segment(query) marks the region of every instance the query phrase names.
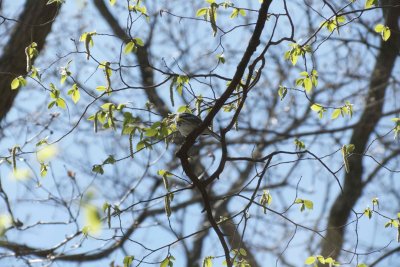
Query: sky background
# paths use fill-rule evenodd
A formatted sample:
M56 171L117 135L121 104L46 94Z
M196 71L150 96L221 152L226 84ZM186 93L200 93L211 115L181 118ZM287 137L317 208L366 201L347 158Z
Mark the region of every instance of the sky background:
M34 81L28 78L28 86L22 89L3 126L3 135L0 141L0 156L10 155L8 149L18 143L26 153L19 159L18 165L33 169L33 178L22 182L11 178L12 167L4 162L0 165L0 178L13 204L15 216L27 225L39 222L59 222L59 224L45 225L22 231L9 231L6 238L39 247L54 246L84 226L83 212L78 212L78 223L65 223L70 217L50 195L54 195L71 203L72 210L77 212L81 206L79 195L93 194L90 203L99 207L106 201L117 203L127 189L138 184L137 189L120 204L121 208L150 197L149 188L158 170L165 168L175 157L162 143L155 146L153 150L138 154L134 160L124 160L114 165L105 167L105 175L91 173L92 165L101 163L111 154L118 160L129 155L129 139L118 132L102 130L94 135L92 123L85 120L107 102L124 103L136 108L145 108L146 99L142 90L126 90L91 105L74 131L63 137L77 123L91 98L82 92L81 101L76 105L65 95L72 82L61 85L59 81L59 69L72 59L70 70L83 87L96 93L94 87L105 84L103 72L93 60L87 62L85 53L74 53L77 44L80 52L84 51L84 45L78 42L82 32L96 31L92 55L99 61L119 62L122 43L115 37L106 35L112 32L89 1L67 1L55 23L46 45L35 64L41 71L43 84L55 83L67 99L68 110L48 109L49 95ZM242 28L212 39L209 23L180 19L165 13L159 20L153 36L152 63L157 67L182 73L181 69L195 73L205 73L217 65L215 54L224 53L228 63L218 67L216 73L231 77L249 39L252 28ZM287 217L310 227L314 226L318 217L327 210L339 191L336 181L318 163L308 160L297 162L297 155L290 158L276 158L272 163L275 167L267 175L265 185L272 184L286 175L291 166L296 166L291 185L299 185L299 190L292 186L270 191L274 199L271 209L282 211L297 197L313 199L314 211L299 212L298 207L293 207ZM293 101L307 108L303 93L290 92L289 97L279 105L275 114L269 114L259 99L269 94L275 94L280 81L273 61L267 61L259 87L250 95L240 119L244 126L272 128L278 132L291 122L284 117L293 112ZM308 255L303 247L317 248L320 239L310 236L309 232L296 227L283 228L284 219L268 212L263 220L254 220L245 237L262 244L266 235L271 239L295 266L302 266ZM321 44L314 56L319 60L310 59L306 68L315 68L326 74L320 86L327 86L349 72L366 76L372 68L376 51L357 46L351 58L345 56L348 49L332 41ZM316 121L316 114L310 114L310 121L297 131L310 131L323 127L333 128L356 123L363 100L353 93L367 89L367 79L353 79L332 96L330 91L320 93L316 102L329 98L334 103L342 103L342 99L350 98L355 107L354 117L350 119ZM369 251L370 247L394 247L395 230L381 227L387 221L376 217L371 220L364 218L349 227L346 248L351 250L355 240L351 237L357 227L361 251ZM132 238L155 249L175 240L175 236L169 231L166 216L162 214L144 222ZM392 194L382 195L382 187L398 188L398 181L391 175L382 175L374 186L367 187L354 210L361 211L371 204L371 198L379 196L382 210L394 210L399 204ZM307 148L321 156L333 154L324 160L335 171L342 167L341 155L336 140L328 140L322 137L315 141L311 136L301 140L311 145ZM45 137L53 142L62 138L57 144L59 151L57 158L51 161L50 170L46 178L40 178L35 152L35 143ZM195 17L195 10L207 4L199 0L195 5L181 1L145 1L148 11L168 10L177 15ZM105 240L114 234L104 226L101 235L86 239L77 236L62 252L78 253L110 244ZM202 208L199 204L171 216L171 223L184 220L184 233L188 234L199 228ZM298 7L303 1L294 1L289 7L297 27L295 38L300 43L310 35L306 30L306 14ZM210 233L203 251L204 256L222 255L215 233ZM21 10L23 1L3 1L4 16L16 18ZM207 79L191 81L192 90L204 97L213 97ZM229 178L237 175L234 166L228 165L227 171L214 188L221 193L229 187ZM138 68L128 68L121 73L130 86L141 86ZM128 226L144 206L139 205L121 219L113 218L112 225ZM145 41L150 25L142 19L135 23L131 33ZM255 143L251 143L232 146L228 152L233 156L248 156ZM183 102L176 95L174 108L169 101L169 84L168 83L156 89L174 112ZM111 260L122 265L123 255L120 251L101 261L85 263L80 266L95 266L108 265ZM172 245L171 252L176 258L175 266L185 266L184 251L181 245ZM140 245L131 242L124 246L127 253L139 258L147 253ZM292 86L303 66L290 67L290 63L286 62L290 78L284 80L286 86ZM127 23L123 0L111 9L123 26ZM275 255L258 253L257 258L271 266L280 266ZM341 29L340 37L345 38L366 30L356 26ZM215 130L226 124L231 114L218 114L214 123ZM218 160L204 156L201 160L211 173L218 165ZM277 28L277 38L287 34L288 21L283 18ZM378 158L386 152L376 141L368 151ZM287 42L271 48L271 54L282 54L290 48ZM229 206L231 211L239 211L247 202L239 198ZM218 159L221 155L216 143L204 148ZM294 150L293 139L279 144L279 150ZM10 258L4 258L0 261L7 265L24 266L23 262ZM218 95L225 89L225 83L213 80L212 85ZM249 12L246 17L237 19L242 23L253 23L257 14ZM229 21L226 14L219 15L218 20L226 22L225 29L232 27L238 21ZM122 55L121 65L136 65L134 57ZM167 249L146 259L150 261L162 260L167 254ZM386 119L378 130L385 134L393 125ZM251 207L250 214L256 218L263 216L261 208ZM124 88L118 75L113 75L113 88ZM37 134L55 113L59 113L47 130ZM226 138L234 141L242 136L241 132L230 132ZM6 36L13 23L7 22L1 29L2 36ZM67 175L68 170L76 172L76 188ZM380 37L366 32L367 37L378 46ZM283 12L280 3L272 3L271 12ZM267 41L272 30L268 22L262 40ZM189 192L179 193L179 202L194 196ZM163 209L163 198L150 204L156 208ZM393 100L389 101L386 110L392 109L398 94L393 93ZM259 1L248 1L249 8L257 8ZM56 262L53 266L74 266L67 262ZM158 73L154 79L160 83L166 77ZM277 150L276 146L265 148L264 154ZM336 136L348 141L350 132ZM148 119L153 122L162 118L152 114ZM380 12L376 11L365 20L373 20ZM185 32L185 41L179 42L180 32ZM365 163L367 167L375 163L367 157ZM0 215L5 212L4 203L0 203ZM219 257L213 263L218 267L223 259ZM46 265L47 261L37 261L36 266ZM282 249L296 232L287 249ZM359 69L350 68L358 63L362 64ZM342 261L351 260L350 256L344 255ZM396 161L387 166L396 169ZM261 169L261 165L255 167L254 174ZM365 257L376 258L377 252ZM156 190L158 195L166 194L161 190ZM140 114L140 111L132 109L133 114ZM343 170L337 175L342 180ZM191 53L182 53L187 47ZM190 99L190 94L184 94L184 98ZM397 256L387 262L395 262ZM222 47L217 45L222 39ZM3 38L2 45L8 38Z

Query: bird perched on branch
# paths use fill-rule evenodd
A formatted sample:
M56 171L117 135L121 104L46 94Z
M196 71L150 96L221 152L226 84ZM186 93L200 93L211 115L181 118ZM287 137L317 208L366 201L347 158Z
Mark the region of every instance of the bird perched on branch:
M176 119L176 123L178 131L185 137L186 137L203 122L202 121L199 117L189 113L181 113L177 115ZM200 134L205 135L210 135L219 141L221 140L221 137L210 129L208 128L207 128Z

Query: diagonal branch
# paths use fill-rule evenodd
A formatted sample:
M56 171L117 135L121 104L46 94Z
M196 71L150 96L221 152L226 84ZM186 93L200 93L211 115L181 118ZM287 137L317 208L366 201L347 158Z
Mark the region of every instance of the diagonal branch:
M166 117L170 112L163 99L157 94L156 89L151 87L152 86L154 85L154 74L149 62L149 56L147 48L151 45L148 43L143 47L138 47L137 51L136 56L140 70L141 75L142 83L144 87L150 87L152 88L146 88L145 92L150 102L154 104L157 110L161 115L161 116ZM115 35L126 43L130 42L130 37L119 24L106 5L103 0L93 0L96 7L113 31ZM149 41L151 40L149 37Z
M389 40L381 43L380 49L371 77L368 94L364 111L358 123L354 128L350 143L355 145L355 154L349 160L351 171L345 175L344 180L343 192L337 197L331 209L328 221L328 230L322 244L322 255L331 257L337 259L343 246L345 226L353 208L362 193L363 186L362 182L363 170L362 156L369 140L382 115L385 94L391 74L393 70L398 53L400 36L399 27L397 23L400 17L400 8L389 8L386 18L385 24L391 29L393 34Z
M33 42L37 42L37 49L40 53L44 46L46 38L50 32L52 26L59 11L60 7L58 4L53 4L47 5L48 0L27 0L23 11L20 15L17 23L9 40L3 50L4 51L0 59L0 93L2 97L0 99L0 120L4 119L6 115L12 106L14 100L18 93L18 90L11 90L10 87L11 81L16 77L22 75L26 75L26 63L25 48Z

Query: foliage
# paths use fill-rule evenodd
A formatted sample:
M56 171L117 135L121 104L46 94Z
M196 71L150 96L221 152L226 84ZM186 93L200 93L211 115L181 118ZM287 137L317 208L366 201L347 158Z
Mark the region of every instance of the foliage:
M271 1L139 1L93 1L77 3L54 0L44 0L43 5L57 4L59 11L49 37L44 45L35 30L53 21L32 25L23 18L2 17L6 30L18 25L27 25L32 38L10 57L22 61L22 67L0 71L6 79L7 94L19 95L14 102L3 103L14 107L1 124L0 196L5 208L0 211L0 261L11 260L14 265L39 262L46 265L95 264L126 267L144 265L165 267L180 266L301 266L366 266L398 260L395 243L400 241L400 215L397 200L400 120L398 102L399 70L395 68L398 49L394 41L399 39L398 10L391 0L339 1L335 2ZM184 137L180 132L179 112L193 114L192 134ZM2 30L5 45L12 31ZM207 134L219 135L221 140L209 138ZM32 235L42 237L39 243L31 239Z

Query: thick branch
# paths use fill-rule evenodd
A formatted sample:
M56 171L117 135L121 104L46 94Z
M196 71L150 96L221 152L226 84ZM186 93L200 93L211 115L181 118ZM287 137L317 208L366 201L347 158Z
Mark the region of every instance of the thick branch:
M142 81L143 87L150 87L154 85L154 74L152 68L150 67L148 50L147 50L150 44L147 44L143 47L138 47L137 51L136 56L140 70ZM123 29L118 22L111 13L106 5L103 0L93 0L96 7L108 24L113 31L115 35L126 43L130 42L130 37ZM145 92L150 102L154 104L157 110L161 116L166 117L170 111L161 97L157 93L155 88L147 88Z
M51 29L59 10L59 5L56 4L46 5L47 0L28 0L25 5L24 9L19 18L19 22L15 27L8 42L3 50L4 51L0 59L0 90L1 94L0 103L0 120L4 119L7 113L10 109L19 90L11 90L10 87L11 81L16 77L22 75L26 75L26 63L25 48L33 42L37 42L37 49L40 53L44 46L46 37L50 33Z
M362 156L370 138L382 115L385 94L391 74L393 70L398 53L400 36L399 32L398 21L400 17L400 8L392 8L388 10L385 23L392 31L392 35L388 41L381 43L380 50L371 77L368 95L365 109L358 123L354 128L350 143L355 145L355 155L349 158L350 172L345 175L344 182L343 191L336 199L331 209L328 222L328 229L326 237L323 241L321 254L325 256L330 256L337 259L343 246L345 225L349 217L354 206L361 195L363 187L362 182L363 169Z

